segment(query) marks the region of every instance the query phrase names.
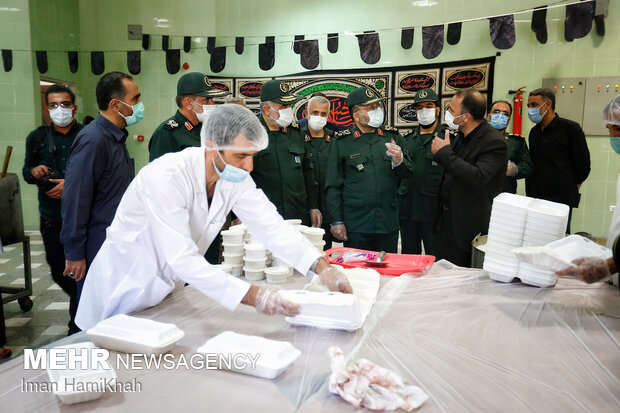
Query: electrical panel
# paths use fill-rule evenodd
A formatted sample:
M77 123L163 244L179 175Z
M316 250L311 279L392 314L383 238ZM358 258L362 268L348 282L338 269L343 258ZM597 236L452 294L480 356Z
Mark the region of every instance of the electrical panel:
M620 95L620 77L594 77L587 79L586 86L584 117L582 126L586 135L593 136L609 136L609 132L603 121L603 109L614 97Z
M563 118L572 120L583 126L584 109L586 86L586 77L579 78L551 78L543 79L542 87L552 89L555 93L556 98L555 109L556 113Z
M543 79L542 87L552 89L556 95L556 111L561 117L573 120L579 123L582 127L586 136L608 136L609 133L602 119L602 111L609 101L620 93L620 77L610 77L574 78L551 78Z

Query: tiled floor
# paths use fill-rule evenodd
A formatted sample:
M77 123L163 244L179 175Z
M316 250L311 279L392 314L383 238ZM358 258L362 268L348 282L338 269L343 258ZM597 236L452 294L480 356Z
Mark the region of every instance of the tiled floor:
M6 346L12 350L14 355L20 354L24 348L36 348L53 342L67 335L69 316L68 310L69 302L68 296L55 284L51 277L48 266L45 260L45 255L40 233L36 231L25 231L30 238L33 292L31 298L33 302L33 308L27 312L22 312L16 300L3 305L6 323L7 342ZM24 286L23 256L21 244L13 244L3 247L4 251L0 256L0 286L7 287Z

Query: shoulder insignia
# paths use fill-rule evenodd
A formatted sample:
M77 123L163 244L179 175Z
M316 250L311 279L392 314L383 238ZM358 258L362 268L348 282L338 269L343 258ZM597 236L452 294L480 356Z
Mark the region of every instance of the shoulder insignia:
M399 133L399 130L397 128L390 126L384 126L383 130L384 129L385 131L396 132L394 133Z
M187 130L191 130L193 129L193 125L189 122L187 120L184 124Z
M359 131L355 131L354 133L354 137L357 138L359 138L361 135Z
M345 130L334 133L334 137L338 139L351 134L351 131L347 129Z
M405 131L402 135L403 138L407 137L413 134L414 132L412 130L409 130Z
M383 134L382 128L381 130L380 128L378 129L377 130L378 135L382 136Z
M331 140L331 137L328 135L325 136L325 140L328 144Z
M311 140L311 138L307 133L304 138L305 142L310 142Z
M178 127L179 126L177 122L173 119L172 119L167 122L166 122L164 126L168 129L173 129Z
M300 128L297 122L294 121L289 125L293 128L299 130Z
M510 133L508 135L509 137L513 137L518 138L525 139L522 135L518 134Z

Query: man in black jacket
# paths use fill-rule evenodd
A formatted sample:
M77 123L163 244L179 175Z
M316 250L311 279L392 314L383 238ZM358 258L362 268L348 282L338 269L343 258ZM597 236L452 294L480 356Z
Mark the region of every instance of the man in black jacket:
M534 171L532 176L526 179L526 192L528 196L566 204L571 208L566 232L570 234L570 227L572 208L578 208L580 198L579 189L590 173L590 156L583 130L576 122L562 118L555 113L555 93L550 89L537 89L530 92L528 99L528 116L531 121L536 124L531 130L529 135L530 155L534 164Z
M445 168L439 191L440 214L439 219L438 259L444 258L459 266L469 267L471 263L471 242L478 233L487 234L493 198L501 192L508 158L506 141L498 131L489 125L485 119L486 101L479 92L472 90L462 90L455 94L445 115L445 121L449 128L460 131L450 139L450 134L446 131L445 138L435 137L432 143L431 151L434 155L434 160Z

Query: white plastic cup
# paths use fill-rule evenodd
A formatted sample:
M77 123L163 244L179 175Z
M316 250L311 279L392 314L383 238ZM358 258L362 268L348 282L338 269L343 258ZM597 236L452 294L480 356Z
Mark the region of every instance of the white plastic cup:
M244 243L233 244L227 243L223 243L224 251L224 253L231 254L243 254L244 250Z
M244 232L238 230L234 230L231 229L227 230L221 231L222 238L224 244L242 244L243 240Z
M265 274L264 269L259 269L249 268L246 266L247 267L243 267L243 269L246 279L250 281L257 281L265 279Z
M245 263L245 268L259 270L264 270L266 263L266 259L265 257L258 259L245 256L243 259Z
M236 277L239 277L243 275L243 264L238 265L232 266L231 272L231 276L232 275Z
M269 267L264 270L266 276L267 282L276 284L286 282L289 275L289 269L286 267Z
M223 253L224 261L224 263L229 264L233 266L243 264L243 254L233 254Z
M254 259L259 259L266 258L266 248L260 244L254 243L250 243L252 244L246 244L244 248L245 248L245 255L247 258Z

